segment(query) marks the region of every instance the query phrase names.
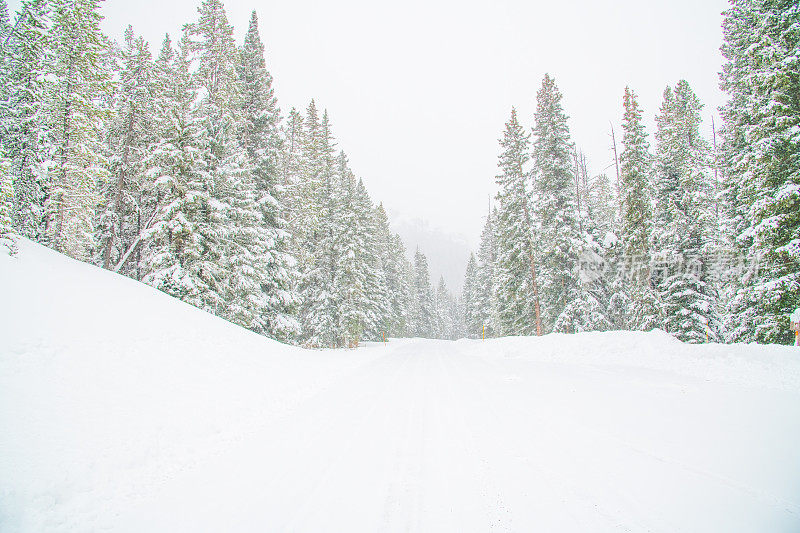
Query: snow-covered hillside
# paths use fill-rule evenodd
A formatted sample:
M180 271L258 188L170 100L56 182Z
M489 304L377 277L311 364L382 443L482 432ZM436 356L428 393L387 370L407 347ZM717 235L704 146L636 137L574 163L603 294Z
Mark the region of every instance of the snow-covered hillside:
M684 345L661 333L604 333L474 341L395 340L350 351L306 351L272 342L181 303L136 282L69 259L24 240L16 257L0 256L0 531L575 531L707 531L788 532L800 530L800 350L788 347Z

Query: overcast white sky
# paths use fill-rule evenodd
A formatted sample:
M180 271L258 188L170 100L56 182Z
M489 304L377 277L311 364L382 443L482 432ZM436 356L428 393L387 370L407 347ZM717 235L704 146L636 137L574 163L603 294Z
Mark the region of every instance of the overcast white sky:
M628 83L640 96L650 132L664 86L685 77L706 105L705 114L710 132L710 114L724 101L718 83L721 12L728 6L724 0L617 1L561 0L547 2L500 0L482 2L422 0L395 2L340 0L332 2L308 0L228 0L225 5L240 42L252 9L258 12L269 65L284 116L292 106L304 108L312 97L330 113L337 138L376 201L381 201L398 217L426 220L431 226L462 237L476 247L495 176L499 136L513 104L526 127L532 126L536 92L546 71L553 75L562 91L574 141L588 154L591 171L598 172L611 164L609 120L618 127L624 86ZM194 19L199 0L105 0L103 7L105 33L119 40L127 23L148 39L155 54L165 33L177 36L183 23Z

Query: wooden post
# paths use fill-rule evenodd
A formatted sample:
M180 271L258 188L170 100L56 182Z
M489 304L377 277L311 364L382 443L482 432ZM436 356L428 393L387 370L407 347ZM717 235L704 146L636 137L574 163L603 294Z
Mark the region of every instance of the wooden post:
M485 324L482 328L482 340L485 340Z

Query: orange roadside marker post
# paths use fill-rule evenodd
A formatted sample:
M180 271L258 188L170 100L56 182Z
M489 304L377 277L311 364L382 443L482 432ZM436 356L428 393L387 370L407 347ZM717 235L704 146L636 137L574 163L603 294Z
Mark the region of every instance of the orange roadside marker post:
M791 330L795 333L795 341L794 345L800 347L800 308L797 308L790 316L790 326Z

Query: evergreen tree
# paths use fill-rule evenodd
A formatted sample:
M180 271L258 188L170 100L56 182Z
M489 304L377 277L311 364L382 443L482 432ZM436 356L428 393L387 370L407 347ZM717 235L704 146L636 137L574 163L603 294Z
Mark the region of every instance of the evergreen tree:
M496 271L496 260L497 254L495 226L498 216L496 211L488 214L482 233L477 258L477 266L475 290L475 295L473 300L475 324L479 330L479 334L488 338L499 334L498 317L498 307L496 299L497 288Z
M44 202L47 188L45 170L43 164L46 156L43 145L45 139L47 119L43 111L46 100L44 77L45 63L48 41L47 28L50 23L48 3L44 0L26 0L22 2L12 33L5 14L5 1L0 7L0 23L0 59L4 75L0 95L0 139L9 160L15 195L14 224L20 234L41 241L44 231Z
M54 248L75 258L85 260L90 256L93 241L95 212L98 204L97 186L107 177L106 162L103 158L99 138L107 113L101 101L110 90L109 73L103 63L107 44L100 31L99 0L53 0L51 4L53 21L50 33L50 56L46 62L48 135L53 163L49 170L47 197L45 202L46 222L46 240Z
M412 311L412 335L418 337L429 338L433 338L435 333L435 315L436 311L433 291L431 287L427 259L424 255L418 248L415 253L414 262L414 299Z
M407 336L409 309L411 299L411 292L407 278L408 263L405 248L400 237L391 232L387 216L383 205L379 204L374 211L378 252L382 265L388 303L387 315L382 331L391 336Z
M725 195L728 207L728 232L735 249L746 257L749 267L738 286L731 304L730 340L791 343L787 314L800 305L800 248L797 243L800 227L800 146L796 134L800 126L800 80L797 75L800 65L798 25L800 21L800 11L794 1L734 0L725 15L723 26L724 40L722 51L727 61L723 68L722 88L728 92L730 98L723 110L724 126L724 154L728 168Z
M108 123L107 136L108 151L107 160L110 176L101 186L102 202L103 207L96 227L99 261L104 268L111 268L137 279L141 279L140 260L140 249L138 245L134 259L123 265L121 260L133 243L139 240L145 224L155 209L155 193L152 181L147 178L145 164L149 147L153 142L153 106L151 77L153 68L149 46L141 36L135 38L132 27L128 26L125 32L125 44L119 55L121 67L112 116Z
M516 110L512 108L511 116L505 127L503 138L500 142L503 151L499 157L498 166L501 173L495 178L500 190L497 195L498 207L494 230L496 237L495 287L498 310L498 333L504 335L529 335L536 332L535 302L537 297L532 284L531 265L533 251L531 243L532 232L526 183L528 176L525 166L529 159L529 136L518 123Z
M466 268L464 284L462 292L461 300L463 308L464 335L469 338L477 338L481 333L481 329L482 325L479 320L479 311L477 307L477 272L478 268L476 259L474 253L470 253Z
M661 325L661 315L657 295L652 291L650 271L651 257L650 238L653 227L650 193L651 189L652 159L637 97L631 89L626 87L623 99L622 150L620 157L620 245L615 256L615 275L612 291L616 327L638 330L648 330Z
M299 334L299 324L293 315L300 299L293 289L298 275L295 259L289 253L289 236L284 228L286 223L282 218L284 209L280 202L279 185L279 155L281 151L281 141L279 129L280 114L272 86L272 78L266 67L263 44L259 35L257 16L253 11L243 47L240 52L237 68L242 90L242 110L243 124L240 133L240 142L247 152L254 183L253 198L260 212L261 222L258 231L260 240L255 241L254 258L261 273L259 281L263 298L259 331L271 337L286 340Z
M10 174L11 164L10 160L0 150L0 246L6 247L9 253L13 254L16 250L16 244L12 236L12 217L14 197L13 190L13 186Z
M189 43L184 36L177 55L168 36L164 40L153 74L155 140L148 150L149 154L146 164L149 179L157 189L158 206L146 234L148 244L142 259L143 281L169 294L195 306L208 309L204 295L213 294L216 289L206 271L215 267L209 264L210 244L206 239L211 200L208 184L204 177L200 158L204 131L193 109L196 93L191 77L188 53Z
M534 168L534 209L537 221L535 244L537 265L541 265L540 285L540 296L542 303L542 320L545 330L572 331L580 325L575 322L587 313L580 309L583 302L578 280L578 261L582 241L576 217L576 202L574 189L575 177L571 157L572 149L566 117L561 104L562 96L550 75L546 75L537 94L537 109L535 115L533 150Z
M707 183L707 147L699 135L701 104L686 82L682 80L672 89L666 88L660 115L656 119L658 127L656 134L657 145L656 228L653 234L655 269L653 276L664 310L666 329L682 340L690 342L703 342L707 334L715 340L718 325L714 310L715 291L709 282L708 258L703 256L706 233L703 227L703 189Z

